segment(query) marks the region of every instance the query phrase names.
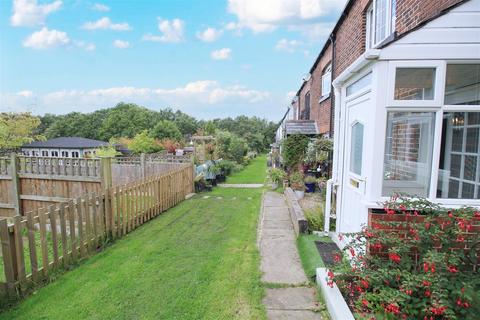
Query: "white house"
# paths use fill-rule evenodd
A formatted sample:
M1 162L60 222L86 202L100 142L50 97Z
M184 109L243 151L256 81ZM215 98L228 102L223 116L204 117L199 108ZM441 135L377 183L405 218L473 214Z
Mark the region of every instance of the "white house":
M335 115L334 158L332 178L329 182L327 200L332 190L336 190L336 203L327 202L327 209L331 205L336 207L336 234L358 231L367 223L368 212L395 193L405 193L427 198L432 201L450 206L480 206L480 0L471 0L461 4L384 47L368 49L371 45L367 30L366 52L334 79Z
M78 137L60 137L44 141L36 141L22 146L21 149L23 154L29 156L55 157L76 158L81 158L91 156L95 154L97 148L106 146L110 143L102 141Z

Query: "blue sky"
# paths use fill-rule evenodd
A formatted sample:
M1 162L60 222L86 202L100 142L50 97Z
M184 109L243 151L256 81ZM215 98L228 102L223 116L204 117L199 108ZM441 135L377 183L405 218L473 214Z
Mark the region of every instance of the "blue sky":
M288 105L288 96L299 87L301 79L315 59L345 2L333 0L151 0L88 1L84 0L0 0L0 111L29 111L36 114L53 113L61 114L73 111L90 112L99 109L113 106L120 101L138 103L154 110L171 107L204 119L245 114L279 120Z

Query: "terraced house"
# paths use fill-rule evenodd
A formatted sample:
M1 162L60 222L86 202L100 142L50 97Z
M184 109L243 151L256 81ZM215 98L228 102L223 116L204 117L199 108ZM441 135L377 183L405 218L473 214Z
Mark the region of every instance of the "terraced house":
M327 212L336 210L336 233L357 231L367 222L368 212L379 207L379 203L397 192L414 195L452 206L480 205L480 0L350 0L292 102L293 121L315 121L319 133L334 137L333 170L327 193ZM332 192L337 200L331 203Z

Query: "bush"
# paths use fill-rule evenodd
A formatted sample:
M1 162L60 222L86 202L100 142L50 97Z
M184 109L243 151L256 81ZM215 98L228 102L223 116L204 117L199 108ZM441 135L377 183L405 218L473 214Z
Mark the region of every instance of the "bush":
M478 231L473 232L474 226L480 222L480 212L473 208L444 209L423 199L412 199L404 197L394 197L384 204L386 219L381 223L373 223L371 227L366 228L359 233L349 235L352 240L346 249L352 258L351 265L346 262L339 268L344 272L336 278L337 283L355 311L369 318L375 314L375 318L388 319L478 319L480 306L479 250L478 246L480 239ZM394 221L394 215L405 215L404 221ZM331 272L330 277L331 282L335 276Z
M270 180L274 183L280 184L286 176L286 172L281 169L276 168L272 168L269 170L269 174Z
M317 207L310 209L305 210L305 218L306 218L308 222L308 226L310 231L322 231L324 227L324 210L322 206L317 206Z
M286 138L282 141L282 154L283 162L289 169L293 168L299 164L303 162L304 157L309 140L308 136L296 134L295 135L291 135Z
M215 166L217 166L222 174L226 176L230 175L233 171L235 167L236 163L232 161L228 160L220 160L219 162L218 160Z
M171 139L176 141L180 141L182 138L182 134L178 127L177 126L173 121L165 120L161 120L150 130L150 135L154 138L162 140L163 139Z
M305 190L305 187L303 178L303 174L299 172L294 172L289 176L290 186L295 190Z
M316 183L317 181L317 179L313 176L306 176L304 182L309 184L312 183Z
M129 144L128 147L132 152L136 154L143 153L152 153L157 152L163 150L163 148L154 138L150 137L147 130L144 130L133 138Z

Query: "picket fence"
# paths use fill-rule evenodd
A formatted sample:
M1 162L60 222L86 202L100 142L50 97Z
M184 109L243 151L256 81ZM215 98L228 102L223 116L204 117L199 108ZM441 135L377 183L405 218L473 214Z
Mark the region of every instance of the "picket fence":
M66 267L96 253L106 242L123 236L185 199L186 195L193 192L193 165L189 164L178 164L175 169L133 183L107 188L101 193L90 193L76 199L27 212L24 216L16 215L13 219L13 224L9 224L7 219L0 219L0 238L6 282L0 282L0 296L15 297L49 276L54 271L61 267Z

